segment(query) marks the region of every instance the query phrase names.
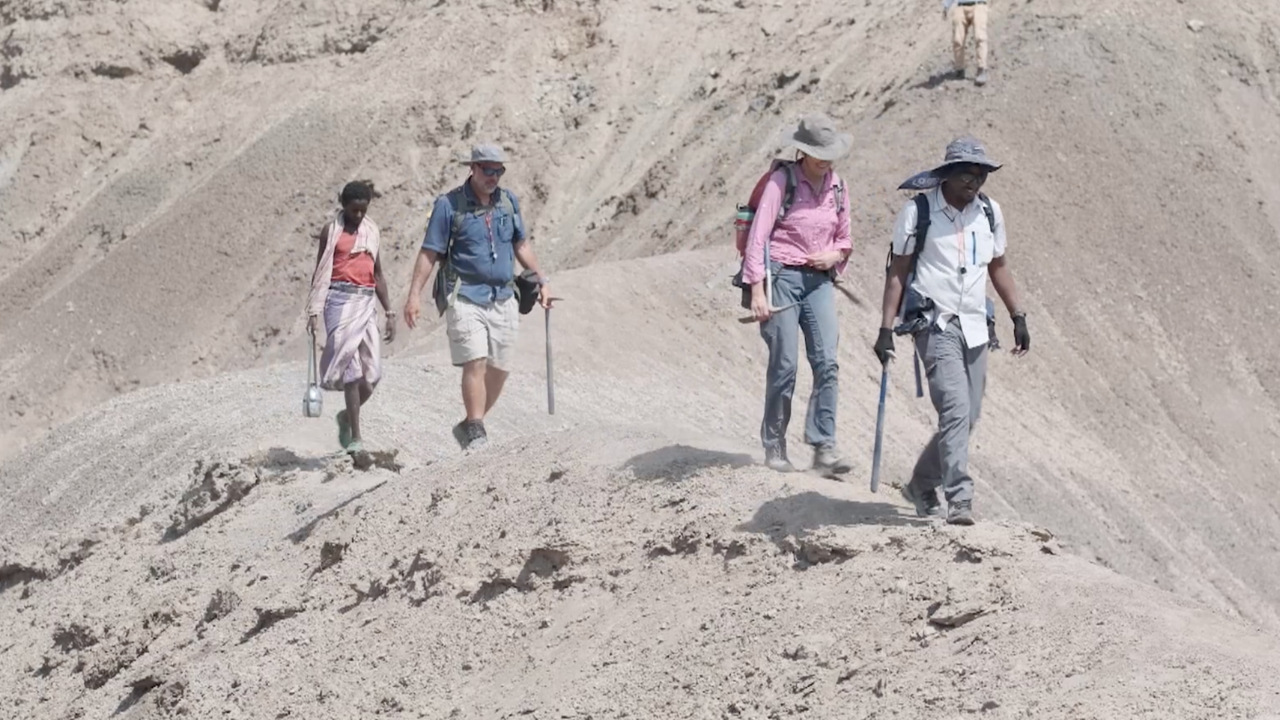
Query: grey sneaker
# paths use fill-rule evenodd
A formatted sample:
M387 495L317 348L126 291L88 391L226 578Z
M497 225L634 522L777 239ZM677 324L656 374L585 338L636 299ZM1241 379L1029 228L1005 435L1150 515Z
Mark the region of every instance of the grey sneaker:
M947 520L948 524L969 526L974 524L974 520L972 514L971 501L967 500L961 500L949 504Z
M483 446L487 441L487 435L482 421L469 421L465 420L455 425L452 432L455 439L464 450L469 448Z
M774 471L787 473L796 471L794 467L787 458L785 448L766 448L765 457L765 465Z
M813 469L821 472L826 475L837 475L849 473L852 469L851 465L841 457L834 447L835 446L820 446L816 448L813 464Z
M975 84L979 86L985 85L988 81L988 74L986 68L980 69L975 79Z
M937 490L923 491L911 482L909 482L901 488L901 496L913 505L918 517L940 517L943 513L942 507L937 495Z

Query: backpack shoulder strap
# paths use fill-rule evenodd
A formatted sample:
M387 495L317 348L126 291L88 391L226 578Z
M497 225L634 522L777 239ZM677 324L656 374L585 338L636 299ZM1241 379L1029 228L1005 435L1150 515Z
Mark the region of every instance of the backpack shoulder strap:
M994 236L996 228L996 224L994 216L994 211L990 200L984 193L979 193L978 195L991 230Z
M914 272L915 266L921 253L931 222L931 211L927 193L922 192L915 195L913 199L916 205L917 214L911 265L911 272Z
M517 214L516 204L511 191L504 187L499 187L500 195L500 205L506 209L513 216Z
M793 203L797 181L796 178L796 163L793 161L785 161L780 165L785 172L785 181L784 192L778 215L779 219L783 217Z
M467 199L462 185L446 193L446 197L452 209L452 219L446 254L449 254L454 240L460 231L461 225L466 213L470 211L470 204Z

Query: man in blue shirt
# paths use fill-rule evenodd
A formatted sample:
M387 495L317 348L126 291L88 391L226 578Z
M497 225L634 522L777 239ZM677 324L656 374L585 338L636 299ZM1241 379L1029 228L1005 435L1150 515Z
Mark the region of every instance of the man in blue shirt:
M476 145L466 163L472 172L466 182L436 199L417 260L403 314L409 328L415 328L420 311L420 294L437 263L441 264L432 293L438 311L445 316L452 363L463 368L461 388L467 416L452 429L462 448L477 447L488 440L483 421L499 396L511 366L519 322L519 306L515 291L515 260L535 275L540 286L538 302L545 308L551 307L548 279L537 267L537 260L528 240L516 195L498 185L508 160L504 151L496 145Z

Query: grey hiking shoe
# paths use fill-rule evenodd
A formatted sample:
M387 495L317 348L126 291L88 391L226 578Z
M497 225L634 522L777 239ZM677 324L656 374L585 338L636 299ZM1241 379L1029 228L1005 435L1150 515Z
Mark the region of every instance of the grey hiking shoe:
M912 482L908 482L900 491L903 498L913 505L918 517L942 517L943 511L936 490L923 491Z
M849 473L852 469L851 465L839 455L833 445L817 446L813 462L813 469L821 472L825 475L837 475Z
M776 472L790 473L795 471L795 469L786 456L785 448L766 448L765 457L765 465Z
M947 520L948 524L969 526L974 524L974 520L972 514L971 501L967 500L961 500L949 504Z
M979 86L984 86L988 81L988 73L985 68L980 70L975 78L975 84Z
M463 450L484 445L487 441L487 435L482 421L469 421L465 420L453 426L452 435Z

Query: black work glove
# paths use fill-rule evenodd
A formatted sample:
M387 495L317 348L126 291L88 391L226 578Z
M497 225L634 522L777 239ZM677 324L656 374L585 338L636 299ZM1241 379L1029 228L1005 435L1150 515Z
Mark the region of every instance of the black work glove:
M874 351L877 357L883 365L887 364L894 355L894 348L893 333L891 329L882 327L879 331L879 335L874 347Z
M1018 315L1013 318L1015 346L1013 352L1014 355L1023 355L1029 350L1030 344L1030 337L1026 323L1026 319L1024 315Z

